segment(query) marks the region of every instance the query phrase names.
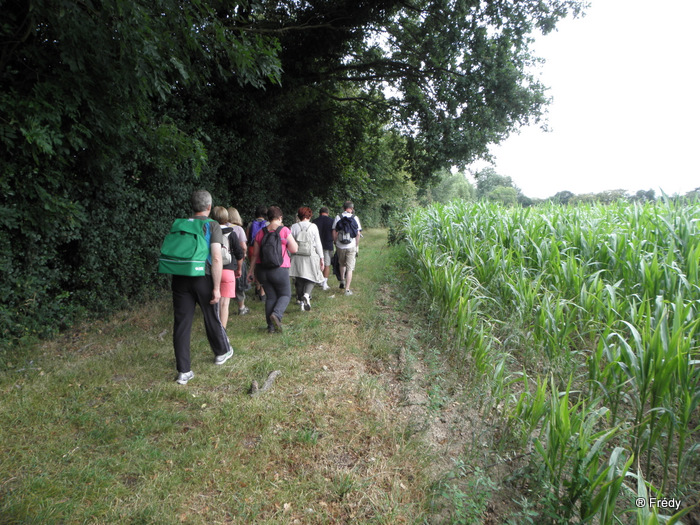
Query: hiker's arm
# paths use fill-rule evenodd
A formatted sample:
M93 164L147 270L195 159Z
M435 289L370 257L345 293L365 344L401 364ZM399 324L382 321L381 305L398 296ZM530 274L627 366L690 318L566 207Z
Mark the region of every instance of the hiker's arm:
M235 232L231 232L229 240L231 244L231 252L233 256L237 262L237 267L234 273L237 278L241 276L242 272L242 262L245 257L245 253L244 244L238 240L240 239Z
M298 249L298 245L296 241L291 233L289 233L286 238L287 244L286 246L289 253L292 254L296 253Z
M315 228L313 232L314 240L314 244L315 250L320 260L320 269L323 270L324 268L324 256L322 243L320 237L320 233L318 229L319 228Z
M210 243L212 257L211 272L213 283L212 298L209 304L214 304L218 303L221 297L220 290L220 286L223 266L222 262L221 247L221 243Z
M235 232L231 232L229 238L230 240L231 252L234 258L237 260L243 259L245 256L245 252L244 243L240 242L239 238Z

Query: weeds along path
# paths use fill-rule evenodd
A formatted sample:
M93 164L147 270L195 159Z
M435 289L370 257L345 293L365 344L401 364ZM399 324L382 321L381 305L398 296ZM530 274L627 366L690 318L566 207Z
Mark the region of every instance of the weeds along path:
M409 316L397 310L388 277L395 276L384 230L368 230L363 240L353 283L355 295L346 298L331 276L332 290L315 292L310 313L290 303L282 335L266 333L262 303L248 299L249 316L231 315L227 329L237 354L223 366L215 366L198 313L192 336L192 367L196 377L186 386L176 385L172 344L172 309L168 298L87 327L36 348L0 373L2 396L0 438L0 514L2 523L49 522L74 523L415 523L427 518L431 490L446 458L460 451L460 434L450 435L450 407L441 406L443 398L425 382L430 373L418 358ZM253 380L262 383L272 370L282 371L271 389L253 398L248 393Z

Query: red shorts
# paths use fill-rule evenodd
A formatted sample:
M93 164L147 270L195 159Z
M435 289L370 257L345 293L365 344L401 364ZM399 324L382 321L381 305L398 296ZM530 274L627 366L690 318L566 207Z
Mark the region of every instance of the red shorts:
M236 284L236 279L235 272L232 270L223 269L221 278L220 289L221 297L230 298L235 298Z

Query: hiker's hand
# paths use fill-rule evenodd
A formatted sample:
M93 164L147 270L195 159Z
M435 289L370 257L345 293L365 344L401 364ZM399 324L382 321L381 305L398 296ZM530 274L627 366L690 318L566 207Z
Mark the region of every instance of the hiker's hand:
M220 290L214 289L212 292L212 299L210 300L210 304L216 304L219 302L221 297Z

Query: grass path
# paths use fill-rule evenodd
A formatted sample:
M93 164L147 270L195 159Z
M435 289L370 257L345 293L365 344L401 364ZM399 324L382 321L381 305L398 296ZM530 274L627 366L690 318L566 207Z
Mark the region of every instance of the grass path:
M355 296L345 298L332 277L333 290L317 291L308 314L292 304L287 311L284 334L266 334L262 304L249 300L250 316L231 315L228 332L237 354L223 366L214 366L199 314L195 319L192 349L193 380L186 386L176 385L171 341L172 313L169 297L42 344L0 374L0 523L311 523L420 523L425 519L435 475L436 456L417 427L423 417L410 410L430 403L424 394L412 395L405 386L422 378L405 361L410 324L387 292L387 276L393 272L384 230L369 230L363 241L353 283ZM261 383L273 369L282 371L271 390L253 398L248 393L253 379Z

